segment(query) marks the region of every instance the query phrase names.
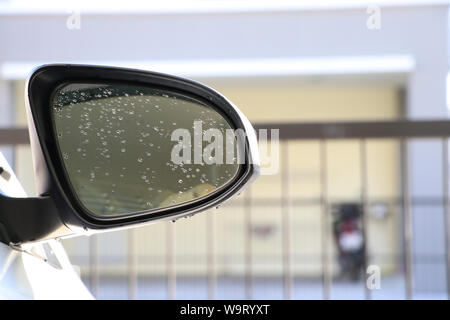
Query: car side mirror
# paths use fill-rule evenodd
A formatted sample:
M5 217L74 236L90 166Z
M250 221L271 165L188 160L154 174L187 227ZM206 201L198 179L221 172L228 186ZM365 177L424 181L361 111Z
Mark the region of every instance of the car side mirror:
M30 136L38 191L41 197L24 199L0 197L0 241L14 244L102 231L188 216L218 205L240 191L259 175L259 164L256 137L251 124L237 108L219 93L194 81L158 73L118 68L76 65L47 65L36 69L29 79L27 87ZM24 213L12 212L19 205Z

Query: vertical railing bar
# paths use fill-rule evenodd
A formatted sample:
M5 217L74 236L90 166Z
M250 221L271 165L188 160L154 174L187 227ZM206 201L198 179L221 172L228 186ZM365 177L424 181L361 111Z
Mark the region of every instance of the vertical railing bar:
M215 251L215 233L214 216L210 211L206 216L206 221L207 259L208 284L208 298L212 300L216 298L217 278L216 270Z
M176 299L176 272L175 249L175 224L172 222L166 222L166 258L167 280L167 296L170 301Z
M290 213L289 172L289 154L288 143L284 142L281 147L282 153L282 182L281 188L282 194L281 198L282 220L282 250L283 272L283 279L284 299L289 300L292 298L292 284L291 261L290 217Z
M253 295L252 262L252 219L251 215L252 211L252 201L251 188L247 188L245 195L244 205L245 213L244 212L245 219L245 252L245 293L246 299L252 299Z
M405 285L405 297L409 300L413 298L413 275L412 270L413 266L412 237L412 221L410 204L411 198L410 199L409 176L409 171L408 160L409 162L407 141L403 138L401 139L402 159L402 170L403 214L403 223L404 251Z
M369 211L368 200L368 174L367 151L367 144L365 139L361 139L360 144L361 179L361 194L362 212L361 216L362 226L362 233L364 244L364 250L363 269L364 279L363 283L365 296L365 299L368 300L372 298L371 291L366 283L367 279L367 267L370 263L370 256L368 250L369 250L368 239L368 215Z
M443 177L443 195L444 217L444 231L446 263L446 274L447 294L447 298L450 299L450 215L449 182L450 178L449 169L449 158L448 151L449 153L448 144L448 137L444 137L442 140L442 155Z
M128 243L128 298L131 300L135 300L137 297L137 252L136 247L137 243L136 238L136 229L130 229L127 231Z
M89 277L90 288L92 295L96 298L98 297L99 281L99 273L98 266L99 262L98 251L98 235L93 234L89 236L89 262L90 268Z
M331 287L332 281L329 244L330 222L329 218L328 195L328 186L327 181L328 177L327 166L327 149L326 140L321 140L320 145L320 164L321 186L321 222L322 226L321 230L322 242L322 276L323 298L327 300L331 298Z

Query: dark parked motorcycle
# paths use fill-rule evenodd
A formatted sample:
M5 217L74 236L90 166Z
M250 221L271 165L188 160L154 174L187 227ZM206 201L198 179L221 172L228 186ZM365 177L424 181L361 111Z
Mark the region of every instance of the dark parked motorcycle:
M360 279L363 270L365 257L365 244L363 234L361 227L361 219L363 212L361 206L355 203L347 203L334 206L333 211L333 230L335 242L338 250L338 261L340 266L341 276L343 279L348 278L355 282Z

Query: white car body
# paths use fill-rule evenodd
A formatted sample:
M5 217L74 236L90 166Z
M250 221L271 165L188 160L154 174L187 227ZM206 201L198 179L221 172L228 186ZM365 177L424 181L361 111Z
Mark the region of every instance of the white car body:
M64 249L61 243L56 240L51 240L44 243L40 243L18 247L9 246L0 242L0 299L93 299L92 295L83 283L79 275L72 266ZM0 151L0 166L5 170L0 178L0 192L10 197L27 197L26 193L17 179L8 163ZM44 247L47 247L58 266L53 265L46 256L46 251Z

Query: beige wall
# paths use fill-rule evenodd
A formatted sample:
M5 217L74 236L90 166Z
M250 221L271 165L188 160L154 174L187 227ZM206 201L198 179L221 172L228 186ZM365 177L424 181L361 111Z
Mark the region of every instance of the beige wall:
M235 86L221 83L213 85L234 102L249 118L252 122L300 121L385 120L399 118L400 104L398 89L387 86L346 85L287 83L269 83L256 86ZM281 274L281 229L280 206L257 205L259 199L279 203L282 196L281 175L262 176L251 189L254 205L253 220L256 225L273 229L268 236L255 235L253 241L253 252L261 258L254 258L254 272L265 274ZM318 275L320 271L321 238L320 233L320 205L301 206L293 204L290 209L292 250L294 267L294 274L306 276ZM341 141L328 142L327 147L328 194L330 198L352 201L358 201L361 195L360 156L359 141ZM289 160L289 192L291 199L319 199L321 189L319 143L315 141L291 141L288 148ZM374 140L367 143L369 195L371 199L398 197L398 144L393 141ZM393 259L381 259L385 256L391 257L397 254L399 247L396 236L398 212L397 208L389 206L390 215L383 219L369 219L369 249L373 257L372 262L382 265L388 271L395 269ZM243 222L231 217L228 212L220 215L221 225L230 230L243 230L237 226ZM233 252L232 245L227 241L232 235L219 239L218 249L224 252ZM242 254L242 245L236 245L234 251ZM240 233L234 232L233 238Z

